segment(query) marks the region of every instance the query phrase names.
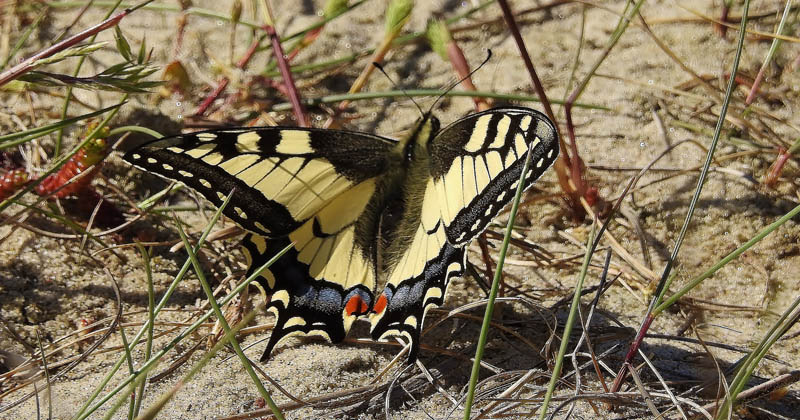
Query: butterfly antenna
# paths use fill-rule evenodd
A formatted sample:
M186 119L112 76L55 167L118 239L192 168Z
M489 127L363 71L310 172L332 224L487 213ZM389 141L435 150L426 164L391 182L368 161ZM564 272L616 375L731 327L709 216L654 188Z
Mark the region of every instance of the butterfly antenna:
M372 65L382 72L393 85L397 89L401 90L414 104L418 109L424 118L425 113L420 106L408 92L397 84L387 73L384 69L381 64L377 62L373 62Z
M491 59L492 55L491 49L487 49L487 54L486 58L482 62L482 63L472 70L465 76L457 81L453 83L448 87L439 95L431 106L432 110L438 102L448 93L453 89L460 84L465 80L469 79L475 73L479 70Z

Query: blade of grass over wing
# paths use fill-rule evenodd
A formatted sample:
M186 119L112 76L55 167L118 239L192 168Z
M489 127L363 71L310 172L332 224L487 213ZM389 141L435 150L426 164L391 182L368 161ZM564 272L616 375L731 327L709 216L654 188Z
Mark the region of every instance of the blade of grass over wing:
M704 185L721 133L727 111L735 85L736 75L742 53L750 1L745 0L743 8L743 16L741 23L737 48L724 99L712 140L693 196L690 202L686 217L671 254L666 264L662 275L656 288L647 313L640 327L636 337L630 347L623 364L611 388L611 392L618 392L627 371L627 367L631 364L646 333L655 316L654 310L661 302L674 277L671 272L672 267L676 260Z
M492 319L495 301L497 297L501 278L503 274L503 265L510 242L515 220L519 206L526 178L526 174L532 159L532 148L529 148L521 173L510 212L506 229L502 244L499 251L497 263L492 284L487 301L472 368L464 407L464 420L469 420L475 396L476 389L480 372L481 361L488 338L489 329Z
M93 405L92 404L100 393L105 388L124 362L124 356L116 362L92 394L73 418L75 420L83 420L87 418L137 378L129 376ZM215 313L212 308L174 338L152 357L141 365L140 372L151 368L156 364L173 348L196 330ZM218 301L220 305L225 305L237 296L268 267L292 248L293 244L290 244L268 261L234 289L224 298ZM160 312L165 306L192 264L191 260L187 259L153 311L153 318L157 317ZM229 195L220 207L214 214L207 227L202 233L193 249L195 254L199 251L228 202L231 196ZM137 334L131 341L131 347L135 347L150 326L149 320L142 326Z
M204 272L196 255L193 251L190 243L183 229L180 221L177 217L173 215L177 228L193 266L196 275L220 324L221 324L226 334L232 334L232 331L216 299L212 290L205 277ZM244 368L253 381L261 396L272 410L275 417L279 420L283 420L283 415L271 397L259 378L250 361L243 352L236 338L232 335L229 340ZM233 195L233 190L229 196Z

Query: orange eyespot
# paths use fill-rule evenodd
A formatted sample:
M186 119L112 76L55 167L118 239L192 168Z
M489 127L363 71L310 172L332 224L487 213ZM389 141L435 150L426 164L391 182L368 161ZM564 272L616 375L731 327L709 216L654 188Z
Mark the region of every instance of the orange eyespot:
M368 305L364 301L359 295L355 295L350 298L345 307L345 311L347 315L351 316L356 315L361 315L366 313L368 309Z
M374 312L378 314L382 313L388 305L388 300L385 293L382 293L376 302L373 308L373 312Z

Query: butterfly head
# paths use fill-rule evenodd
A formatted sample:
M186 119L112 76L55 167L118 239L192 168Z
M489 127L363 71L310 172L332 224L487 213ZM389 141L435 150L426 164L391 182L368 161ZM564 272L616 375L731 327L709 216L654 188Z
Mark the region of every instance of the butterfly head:
M436 135L440 128L440 121L429 111L424 114L418 121L413 135L411 136L415 139L415 143L426 145L431 138Z

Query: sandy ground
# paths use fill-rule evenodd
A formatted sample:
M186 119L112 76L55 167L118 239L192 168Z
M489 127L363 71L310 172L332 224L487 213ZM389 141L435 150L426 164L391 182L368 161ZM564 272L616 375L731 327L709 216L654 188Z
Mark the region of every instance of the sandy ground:
M683 97L664 90L692 80L637 24L626 32L579 100L610 108L605 110L574 109L579 149L588 169L588 180L606 200L618 197L629 177L671 145L688 139L653 166L623 207L631 217L620 217L609 231L636 260L646 261L640 240L643 236L653 273L660 274L685 217L699 172L676 173L674 169L700 166L711 136L686 130L675 122L683 121L712 131L714 122L705 109L713 104L707 91L696 87ZM7 225L0 228L5 241L0 249L0 314L30 344L40 331L44 345L78 329L82 320L101 320L116 313L116 301L105 267L120 285L126 336L137 332L147 303L145 274L134 247L118 250L127 263L105 251L90 259L80 254L80 241L53 239ZM540 371L518 398L539 398L550 376L541 355L558 347L547 341L554 319L565 314L545 309L572 293L589 227L572 219L560 199L550 197L523 208L521 237L537 245L553 258L575 257L566 264L539 266L540 258L516 248L509 256L506 296L528 296L505 306L495 320L519 335L496 330L490 338L485 361L506 374L480 386L485 398L495 397L527 370ZM655 320L652 334L671 334L744 348L758 342L800 291L800 252L796 219L787 223L691 293L692 298ZM762 180L775 156L774 149L714 163L676 266L678 284L694 277L797 204L797 163L791 160L775 189L764 188ZM113 126L136 124L172 133L203 97L200 88L216 79L213 60L227 60L230 25L220 20L189 16L182 50L174 54L176 14L142 10L125 19L120 27L135 45L145 37L157 66L179 58L187 67L198 92L186 98L137 95L126 105ZM375 345L363 341L334 345L312 340L296 340L277 349L262 369L285 390L303 401L370 384L400 349L394 345ZM436 379L433 387L424 377L393 387L387 409L392 419L460 418L462 411L450 400L464 395L479 325L473 318L446 321L425 334L424 345L449 351L423 350L421 360ZM735 30L725 40L715 35L710 24L674 19L694 17L674 2L647 2L642 9L654 32L683 62L721 92L733 59ZM188 419L224 417L256 409L258 393L232 351L223 349L164 409L159 418ZM522 34L551 99L564 98L579 42L582 5L568 4L522 18ZM453 26L469 28L455 34L471 63L479 63L491 47L495 56L473 78L478 89L532 95L533 89L510 34L503 25L490 22L501 14L495 4ZM633 330L641 321L652 285L615 252L612 266L625 275L601 298L592 331L597 353L616 347L604 360L616 372ZM725 369L742 357L742 353L711 346L712 359L699 344L648 338L643 349L678 395L698 398L690 387L702 381L717 382L716 361ZM315 43L295 59L295 64L315 63L375 46L381 37L383 2L374 0L329 24ZM798 137L799 116L792 115L800 89L800 77L787 67L800 51L794 43L784 43L764 87L774 100L756 103L778 119L765 119L775 138L758 138L759 145L790 144ZM120 339L115 333L92 355L51 387L54 418L69 419L118 359ZM423 43L399 47L386 59L386 71L407 88L442 87L453 80L453 70ZM361 115L346 127L395 137L410 126L419 112L407 99L357 102L352 107ZM582 78L602 52L624 2L586 8L586 32L577 73ZM32 128L57 115L61 102L42 95L31 95L39 120L31 122L27 98L0 92L3 134L20 129L13 115ZM163 188L163 182L132 169L113 154L103 169L103 183L112 183L138 200ZM385 418L385 392L344 408L304 408L286 413L289 418ZM298 76L299 91L305 98L345 92L367 60L334 73ZM792 338L778 342L756 373L761 380L800 368L800 340ZM194 276L183 282L160 318L159 331L167 331L166 321L185 321L204 296ZM276 13L280 32L290 34L316 21L319 2L282 2ZM155 248L153 260L155 291L159 298L186 257L164 246ZM35 32L25 54L43 47L75 18L79 8L54 9L44 26ZM430 15L454 16L472 5L468 2L440 1L416 5L408 29L421 31ZM210 256L224 255L210 265L215 283L242 266L234 241L215 244ZM485 297L473 278L454 280L447 303L448 310ZM144 408L168 391L204 353L200 351L162 381L148 385ZM756 404L786 418L800 418L799 387L793 386L784 398ZM748 38L740 67L746 76L755 76L770 42ZM446 123L472 111L472 100L454 97L438 103L436 113ZM580 418L646 416L646 409L610 411L581 402L575 412ZM0 415L0 419L36 419L36 399L31 399ZM152 218L136 226L153 229L159 240L179 240L174 228ZM76 90L78 99L97 106L111 105L120 95ZM252 360L260 357L266 333L258 332L242 339ZM154 371L161 372L202 337L187 338ZM553 172L541 179L533 196L559 193ZM85 72L90 75L115 62L110 52L86 63ZM592 368L583 371L583 392L603 391ZM0 349L24 355L26 351L6 333L0 334ZM206 220L195 213L180 213L192 232L201 231ZM755 149L722 140L716 156ZM391 82L377 73L365 91L391 90ZM92 7L75 28L100 21L104 10ZM754 13L782 10L783 2L769 1L754 5ZM264 67L268 54L257 54L248 72L232 74L238 78ZM34 215L27 222L47 231L64 229ZM239 27L236 54L242 54L249 40L248 29ZM757 407L736 412L744 418L771 418ZM479 248L473 243L469 260L484 274ZM195 6L229 13L219 2L196 1ZM54 362L86 349L87 343L68 347ZM367 338L367 324L357 324L349 338ZM641 373L653 391L661 389L646 366ZM176 193L168 204L192 204L190 195ZM604 239L593 263L599 268L609 242ZM559 393L572 396L575 378L571 375ZM599 282L599 269L591 269L586 283L590 286ZM510 411L520 417L538 405L527 404ZM279 405L292 401L268 384ZM19 392L2 397L2 407L24 396ZM155 341L156 351L174 337L174 331ZM125 366L110 382L117 384L129 374ZM217 117L238 115L234 103ZM269 325L271 318L261 313L256 325ZM140 345L132 354L140 362L145 351ZM482 317L482 307L465 312L472 317ZM737 105L728 115L746 119ZM700 9L710 13L716 6L704 1ZM110 402L90 417L102 418ZM416 365L405 371L414 376L422 372ZM759 30L772 31L771 24L757 23ZM444 313L430 312L427 325ZM39 409L46 411L47 402L42 392ZM530 5L520 1L513 4L517 11ZM735 93L741 104L745 88ZM0 393L11 384L0 382ZM125 407L114 418L126 417ZM111 40L110 31L98 39ZM55 68L69 73L71 66Z

